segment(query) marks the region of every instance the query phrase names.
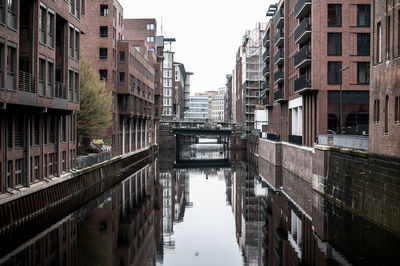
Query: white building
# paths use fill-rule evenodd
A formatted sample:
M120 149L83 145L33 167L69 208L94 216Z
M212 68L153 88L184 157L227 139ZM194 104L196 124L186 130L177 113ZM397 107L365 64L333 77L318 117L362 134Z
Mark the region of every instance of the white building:
M174 53L170 51L164 51L163 75L163 109L162 118L165 120L172 120L172 113L173 115L172 108L172 96L173 98L172 91L172 75L173 59Z
M214 122L224 122L224 117L225 101L225 97L226 89L224 86L223 88L219 88L217 94L212 101L211 108L211 120Z
M190 96L189 109L185 112L184 116L184 120L189 121L207 121L208 119L208 97L206 96Z

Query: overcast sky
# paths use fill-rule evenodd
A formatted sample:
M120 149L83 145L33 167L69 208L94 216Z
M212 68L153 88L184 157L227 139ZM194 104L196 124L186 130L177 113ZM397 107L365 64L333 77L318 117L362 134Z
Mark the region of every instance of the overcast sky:
M266 14L269 4L277 2L269 0L161 0L145 1L119 0L124 9L124 18L156 18L158 23L158 33L160 33L161 17L163 24L163 35L167 37L175 37L177 42L173 44L172 49L175 53L175 61L185 64L186 70L194 72L191 81L191 93L215 89L225 86L225 75L231 73L234 67L236 52L246 29L254 29L257 22L267 22Z

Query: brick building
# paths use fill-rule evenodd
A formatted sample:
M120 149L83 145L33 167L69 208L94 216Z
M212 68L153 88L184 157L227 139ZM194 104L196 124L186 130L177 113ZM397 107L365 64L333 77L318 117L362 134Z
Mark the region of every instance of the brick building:
M80 44L81 36L85 31L86 12L85 1L64 1L38 0L28 1L11 0L0 2L0 69L5 71L0 71L0 129L0 194L9 191L13 194L16 189L21 191L35 183L39 183L56 176L60 177L76 166L76 113L79 109L79 98Z
M89 22L86 38L82 42L83 53L92 64L95 69L100 74L100 78L106 82L106 89L110 90L114 97L112 110L113 114L112 125L109 130L107 137L112 140L113 155L118 155L147 147L155 141L154 135L155 131L154 115L155 87L160 86L156 79L161 67L162 58L156 55L156 23L154 19L137 20L123 19L123 8L117 0L97 1L91 0L86 2L87 9L86 16Z
M391 156L400 156L400 66L400 4L398 1L374 0L372 6L372 64L370 102L369 151L373 153Z
M233 75L230 74L226 75L226 91L224 101L225 102L224 109L224 121L229 123L233 121L232 118L232 76Z
M266 49L263 58L265 63L263 73L265 78L263 103L269 110L268 133L282 140L301 145L312 146L319 135L328 133L352 135L368 135L370 40L370 0L344 1L301 0L293 1L280 0L278 4L270 7L268 14L273 16L269 22L263 40L263 44ZM340 111L342 102L342 116Z

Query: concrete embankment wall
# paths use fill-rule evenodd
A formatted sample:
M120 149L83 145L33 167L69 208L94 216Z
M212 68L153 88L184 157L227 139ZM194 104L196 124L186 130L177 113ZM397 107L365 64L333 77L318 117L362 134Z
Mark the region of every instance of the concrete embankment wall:
M276 142L259 138L256 150L250 151L259 155L259 157L272 165L289 171L306 182L312 189L326 198L363 217L381 226L397 235L400 235L400 159L396 158L378 156L361 151L322 146L315 146L314 148L302 147L283 142ZM278 178L272 178L274 185L285 184L285 176L281 174L282 170L278 170L268 165L259 164L261 172L277 176L281 176L282 180Z
M129 155L120 156L104 162L81 170L71 174L68 178L63 179L61 178L55 182L34 191L26 191L17 198L7 201L3 200L3 202L0 206L0 235L13 227L22 226L38 219L60 219L74 210L78 208L90 200L109 189L133 172L153 160L158 151L156 146L153 146L148 149Z

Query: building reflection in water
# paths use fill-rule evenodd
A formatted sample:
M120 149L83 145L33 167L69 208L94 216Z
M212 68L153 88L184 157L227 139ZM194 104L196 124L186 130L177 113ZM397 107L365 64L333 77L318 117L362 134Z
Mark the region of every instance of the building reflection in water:
M399 240L387 232L329 202L313 191L309 185L291 173L281 168L277 168L259 159L250 160L250 163L240 162L232 162L232 168L190 169L173 169L170 161L166 162L157 160L132 174L112 189L51 226L12 252L0 258L0 265L167 265L166 256L174 256L178 243L185 246L184 240L176 235L174 230L179 223L184 223L185 210L192 207L196 210L196 203L191 203L190 190L196 191L196 187L190 188L190 181L193 176L225 183L225 196L226 204L231 210L234 224L228 234L232 234L232 244L235 240L242 256L239 265L396 265L400 251ZM219 219L224 217L207 217L203 219ZM189 241L210 241L205 239L193 239ZM199 179L191 180L197 184ZM221 254L226 257L232 254Z

